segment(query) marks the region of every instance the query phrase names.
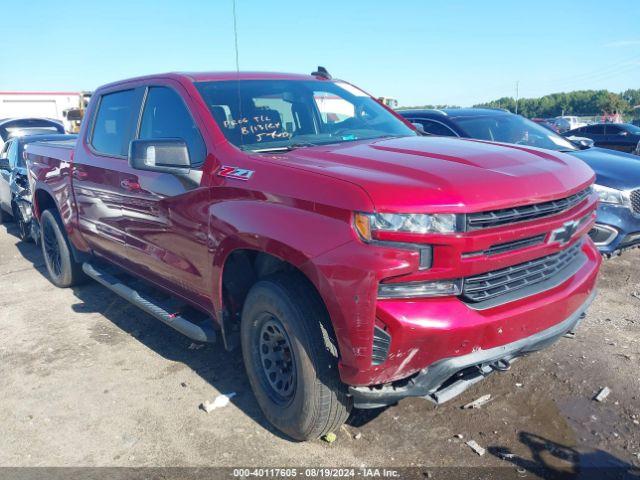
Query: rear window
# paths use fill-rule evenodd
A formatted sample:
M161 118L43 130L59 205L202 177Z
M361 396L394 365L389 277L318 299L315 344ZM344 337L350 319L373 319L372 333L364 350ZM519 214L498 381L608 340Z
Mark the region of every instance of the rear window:
M109 155L120 156L126 156L132 135L133 110L135 101L135 95L134 89L102 95L94 123L91 145L97 152Z

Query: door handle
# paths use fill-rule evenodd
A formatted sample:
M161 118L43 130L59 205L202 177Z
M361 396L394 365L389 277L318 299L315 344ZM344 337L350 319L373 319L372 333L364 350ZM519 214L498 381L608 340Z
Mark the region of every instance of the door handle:
M120 186L124 189L126 190L133 191L141 190L140 184L137 182L129 179L125 179L120 182Z

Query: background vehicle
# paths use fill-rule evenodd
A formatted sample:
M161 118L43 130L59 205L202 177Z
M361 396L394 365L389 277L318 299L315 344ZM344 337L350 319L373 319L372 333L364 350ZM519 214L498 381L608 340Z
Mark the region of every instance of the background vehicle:
M32 135L13 137L0 149L0 223L15 220L19 228L19 234L22 240L37 239L37 233L32 233L32 200L28 182L26 166L23 154L26 146L31 143L41 141L57 141L75 139L75 135L57 135Z
M65 130L69 133L78 133L80 129L81 123L83 118L91 96L91 92L80 92L78 99L78 104L74 107L68 108L62 111L63 122L65 126Z
M551 120L557 132L564 132L575 129L581 127L586 126L586 123L582 122L578 117L574 116L559 116Z
M295 439L313 438L339 427L352 408L371 408L392 404L407 396L424 396L440 404L492 372L508 370L512 359L543 348L576 326L595 294L594 287L601 258L587 234L595 218L596 195L592 192L593 172L584 164L564 155L463 140L420 137L407 123L357 87L332 78L321 68L311 76L270 73L202 73L157 75L118 82L100 88L92 98L76 145L31 144L27 153L36 215L39 220L44 258L52 283L63 288L76 284L87 275L189 337L205 342L221 337L226 349L241 347L249 380L261 409L272 424Z
M27 135L48 134L65 134L63 123L51 119L41 118L6 118L0 120L0 148L11 138Z
M557 133L558 131L558 127L553 121L553 119L537 118L532 118L531 120L536 123L540 125Z
M640 139L640 128L631 124L617 123L600 123L586 126L565 132L563 136L569 136L573 135L591 138L597 147L617 150L628 153L632 153L636 148Z
M640 245L640 160L635 156L600 148L589 148L588 142L576 141L577 145L525 118L506 112L488 109L452 109L448 110L416 110L400 111L399 113L412 122L421 123L426 132L435 135L445 135L479 139L542 148L566 153L587 163L596 173L596 189L600 195L597 222L590 234L603 254L609 255L624 249Z
M7 92L0 92L0 118L24 118L28 117L53 119L63 123L67 132L73 132L77 118L77 113L72 113L72 118L68 118L68 111L76 112L85 108L91 92L75 92L17 91Z

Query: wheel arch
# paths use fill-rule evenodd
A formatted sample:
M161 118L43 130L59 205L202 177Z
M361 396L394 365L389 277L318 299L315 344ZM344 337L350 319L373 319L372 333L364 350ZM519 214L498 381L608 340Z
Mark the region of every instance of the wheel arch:
M302 252L280 242L273 240L268 243L269 247L265 249L260 249L245 243L235 243L235 247L219 253L218 282L214 281L214 297L216 313L222 330L222 334L226 348L230 350L238 346L239 342L238 336L242 306L251 287L259 280L273 274L283 272L296 276L309 285L322 304L333 327L332 316L325 298L320 289L321 285L318 281L319 272L316 271L310 258ZM334 330L331 334L335 336Z
M44 186L41 185L36 187L32 199L34 215L39 221L43 211L48 209L53 208L59 211L58 206L52 193Z

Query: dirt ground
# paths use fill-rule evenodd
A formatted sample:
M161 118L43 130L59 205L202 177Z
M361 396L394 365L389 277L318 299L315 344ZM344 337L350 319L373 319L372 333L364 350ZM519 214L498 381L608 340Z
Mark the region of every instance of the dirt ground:
M426 479L441 467L499 467L529 478L590 466L634 468L640 464L640 249L605 262L599 282L599 295L574 338L563 338L547 350L516 362L510 372L494 375L439 408L422 398L408 399L383 411L362 411L353 416L331 444L321 440L297 444L282 437L266 423L251 393L239 354L226 353L219 344L190 350L191 341L145 314L94 282L72 290L59 290L47 281L40 252L34 244L19 243L13 225L0 225L0 466L316 466L420 466ZM198 408L202 402L228 392L237 392L230 405L208 414ZM460 406L488 393L492 399L480 409L464 410ZM612 390L606 401L596 402L593 397L606 385ZM474 440L487 451L480 457L464 442Z

